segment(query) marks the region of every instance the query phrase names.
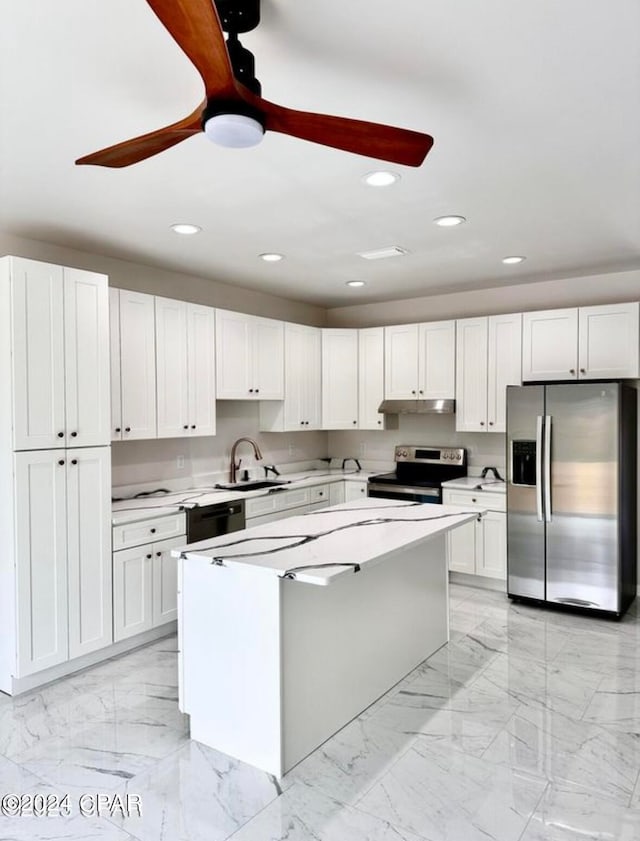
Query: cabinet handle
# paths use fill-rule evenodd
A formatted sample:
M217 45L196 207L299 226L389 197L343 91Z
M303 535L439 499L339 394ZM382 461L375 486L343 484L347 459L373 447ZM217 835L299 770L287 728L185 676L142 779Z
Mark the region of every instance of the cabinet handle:
M480 426L484 426L485 422L484 421L480 421Z
M152 534L156 533L156 528L151 528L150 531L151 535Z
M191 429L195 430L196 429L196 425L191 425Z
M381 420L379 420L381 419L377 420L377 424L380 425L381 425Z
M57 432L57 437L62 438L64 438L64 432L59 432L58 434Z
M152 554L146 554L146 559L150 559L152 558Z
M304 420L300 422L302 426L303 424L304 426L305 421Z
M256 394L259 393L259 389L256 388L255 391Z
M416 394L416 390L412 390L411 392L414 396Z
M353 422L354 426L355 424L356 426L357 422L355 419Z
M424 390L420 389L419 392L420 394L424 394Z
M323 496L324 495L323 492L318 492L319 497L320 496Z
M584 368L580 368L580 373L582 374L586 374L586 369Z
M249 393L253 393L254 389L250 388L249 391Z
M489 421L489 426L493 426L494 424L494 422L493 421Z
M121 431L121 427L116 427L115 430L116 433L120 433Z
M125 426L125 432L127 432L127 433L131 431L131 428L127 426L126 428Z
M60 459L58 462L58 465L63 466L65 463L64 459Z
M162 552L161 551L157 551L156 554L157 557L161 557L162 556Z
M77 459L72 459L71 462L72 465L77 465L78 462Z
M569 369L569 373L573 375L575 375L575 373L576 373L574 368L570 368L572 369Z
M184 426L183 424L183 429L186 430L189 428L188 425L189 424L185 424Z
M77 431L72 431L70 436L74 438L77 437L78 433Z
M477 499L476 498L472 498L472 502L475 503L477 503Z

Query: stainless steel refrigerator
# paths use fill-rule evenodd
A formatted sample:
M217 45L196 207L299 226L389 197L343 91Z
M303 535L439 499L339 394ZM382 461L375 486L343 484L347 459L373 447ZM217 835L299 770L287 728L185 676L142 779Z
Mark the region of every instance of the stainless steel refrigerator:
M634 599L636 591L637 455L637 391L625 383L615 382L584 382L565 384L507 386L507 542L508 596L606 612L621 616Z

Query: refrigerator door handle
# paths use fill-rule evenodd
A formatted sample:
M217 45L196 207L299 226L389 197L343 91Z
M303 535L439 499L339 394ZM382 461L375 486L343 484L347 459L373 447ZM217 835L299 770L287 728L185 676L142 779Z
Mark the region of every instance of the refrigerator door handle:
M543 508L542 485L542 453L543 431L543 416L539 415L536 422L536 483L535 487L536 499L536 505L537 521L543 522Z
M544 421L544 513L546 522L551 522L552 518L551 493L551 424L552 419L551 416L545 416Z

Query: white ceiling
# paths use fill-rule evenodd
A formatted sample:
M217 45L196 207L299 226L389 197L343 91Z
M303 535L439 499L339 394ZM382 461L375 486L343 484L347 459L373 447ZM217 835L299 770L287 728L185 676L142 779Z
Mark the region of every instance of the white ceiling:
M436 143L421 168L389 167L402 175L400 183L380 190L364 186L360 177L383 163L271 133L253 150L218 149L201 134L141 164L118 170L74 165L75 158L185 117L203 98L200 77L143 0L22 0L5 5L0 33L2 98L0 178L0 226L9 233L193 274L326 306L376 301L640 267L640 2L625 0L600 3L577 0L391 0L262 0L262 25L241 39L254 55L266 98L291 107L397 125L433 134ZM405 257L369 263L356 252L398 244L411 252ZM468 224L449 230L431 224L434 217L451 213L466 215ZM168 225L180 221L195 222L204 232L191 239L174 235ZM256 257L267 250L285 253L282 263L268 265ZM503 266L503 255L527 255L521 266ZM365 279L364 290L345 287L348 279Z

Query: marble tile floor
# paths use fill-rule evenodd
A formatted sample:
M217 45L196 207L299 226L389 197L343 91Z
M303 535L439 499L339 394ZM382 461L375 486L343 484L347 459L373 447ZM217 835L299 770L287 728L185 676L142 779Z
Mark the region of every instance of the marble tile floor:
M280 781L188 739L188 721L177 710L176 640L171 637L15 699L0 694L0 794L41 795L38 804L68 795L70 815L45 817L0 815L0 841L48 839L118 841L486 841L637 841L640 837L640 610L635 603L621 623L512 604L500 593L453 584L450 591L451 641ZM120 806L127 795L140 799L142 814L125 816ZM10 813L15 802L4 799L0 807ZM100 814L95 814L97 793L103 795Z

